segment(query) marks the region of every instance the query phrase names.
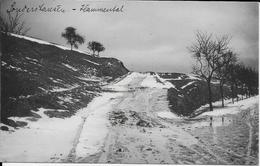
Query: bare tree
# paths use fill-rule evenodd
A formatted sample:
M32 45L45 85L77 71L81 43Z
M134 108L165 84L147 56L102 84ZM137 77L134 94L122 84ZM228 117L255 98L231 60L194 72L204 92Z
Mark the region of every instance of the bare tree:
M193 55L196 60L197 64L193 67L193 71L194 73L199 75L206 80L208 88L208 100L211 112L213 109L212 102L211 81L216 71L220 66L217 65L217 63L223 56L228 50L228 46L230 39L228 36L225 36L213 38L211 34L203 33L199 31L196 34L196 40L194 44L190 47L188 48L189 50Z
M232 64L236 63L237 60L236 55L236 54L229 50L227 53L223 54L223 57L219 59L220 60L216 62L217 68L215 77L219 80L219 85L220 91L222 102L222 107L224 107L224 96L223 87L228 79L229 72L231 67L232 69Z
M7 11L3 12L0 13L0 30L6 33L6 35L9 31L9 33L13 33L21 35L25 35L30 29L25 26L26 25L25 21L22 20L23 13L19 13L18 11L12 11L5 10ZM15 5L15 1L11 6L11 8ZM2 12L2 7L0 2L0 8Z
M84 37L83 37L80 35L76 33L76 29L73 27L68 27L64 30L66 31L62 33L61 36L65 38L66 40L67 38L67 43L70 44L71 48L72 51L73 47L78 48L78 44L83 44L85 41Z

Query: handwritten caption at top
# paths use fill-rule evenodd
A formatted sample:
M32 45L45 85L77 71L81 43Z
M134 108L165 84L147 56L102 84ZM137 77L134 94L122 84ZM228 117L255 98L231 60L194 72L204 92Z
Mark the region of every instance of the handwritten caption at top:
M10 7L8 10L7 8L7 12L14 12L33 13L37 12L54 13L65 13L68 9L65 9L64 6L59 4L54 6L49 6L43 3L39 5L31 6L29 6L25 5L21 7L17 7L16 4L16 2L13 2ZM117 6L117 5L110 7L93 7L88 4L80 4L82 5L78 8L74 8L70 9L70 10L74 11L78 11L84 13L93 13L97 12L104 13L119 13L124 12L124 5L121 5Z

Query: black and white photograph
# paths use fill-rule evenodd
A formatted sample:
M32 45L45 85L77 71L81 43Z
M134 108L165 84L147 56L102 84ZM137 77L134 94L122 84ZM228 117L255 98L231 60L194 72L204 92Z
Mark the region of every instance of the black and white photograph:
M1 109L0 134L0 163L34 163L137 164L204 165L259 165L259 159L259 7L259 3L253 2L152 1L115 1L61 0L1 0L0 5Z

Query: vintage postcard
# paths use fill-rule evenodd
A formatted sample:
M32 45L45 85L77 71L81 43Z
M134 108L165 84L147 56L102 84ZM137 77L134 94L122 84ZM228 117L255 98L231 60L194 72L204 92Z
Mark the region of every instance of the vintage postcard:
M214 165L258 165L259 155L258 141L259 137L259 89L258 82L259 10L258 3L236 2L127 1L42 0L1 0L0 5L1 71L1 107L0 140L0 161L6 163L64 163L131 164Z

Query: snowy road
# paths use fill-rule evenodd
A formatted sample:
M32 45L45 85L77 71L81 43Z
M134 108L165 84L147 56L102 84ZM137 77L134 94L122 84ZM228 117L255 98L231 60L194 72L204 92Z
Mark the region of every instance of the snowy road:
M76 158L75 162L102 163L160 163L183 164L256 164L257 158L250 155L243 156L243 154L233 151L232 148L224 148L218 141L218 129L227 127L234 117L226 116L225 122L218 123L218 116L215 116L213 126L209 126L209 121L206 116L201 115L198 120L196 119L192 122L182 119L171 113L168 107L167 94L167 88L172 86L155 75L133 73L122 80L103 88L112 90L113 95L108 102L109 107L106 107L106 115L103 116L103 129L106 132L97 133L94 142L88 143L90 138L86 132L86 140L83 144L79 144L80 149L85 146L86 149L92 144L96 147L96 151L84 150ZM210 139L202 139L196 134L205 130L211 130L206 132L209 136L215 133L216 137L212 138L215 142L212 144ZM90 125L86 125L86 130L94 127ZM230 142L226 141L235 147L238 144ZM250 140L250 134L247 134ZM252 147L252 144L246 147ZM251 153L247 150L247 154Z
M0 148L1 160L10 161L26 161L59 162L76 162L99 163L159 163L182 164L256 164L258 160L254 147L258 146L258 117L258 101L258 97L251 98L230 106L233 110L228 109L224 112L216 109L216 112L205 113L194 119L182 119L169 111L167 97L167 88L174 88L174 86L162 79L157 75L143 74L134 72L122 79L103 87L105 91L102 95L96 98L85 108L75 116L66 120L62 121L62 125L66 122L70 123L67 130L57 134L56 140L66 137L61 143L55 140L53 146L59 147L55 151L48 147L50 143L35 144L41 149L44 144L46 153L45 158L35 157L31 155L38 151L27 145L11 144L8 139L13 138L12 134L3 134L1 138ZM24 137L29 135L13 132L22 139L20 135ZM213 117L213 123L210 127L209 116ZM24 148L29 151L27 155L23 153ZM7 156L2 149L10 152ZM44 133L39 135L47 137ZM19 148L19 152L11 152L17 150ZM46 159L49 154L50 159ZM62 147L62 144L67 147ZM62 138L58 136L61 134Z

